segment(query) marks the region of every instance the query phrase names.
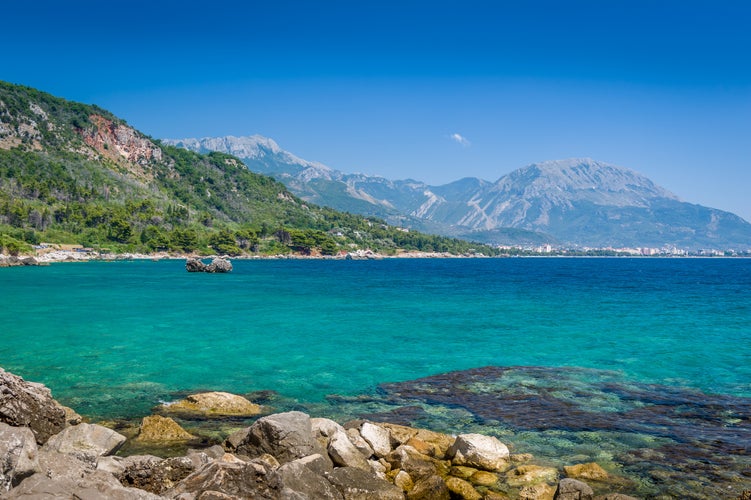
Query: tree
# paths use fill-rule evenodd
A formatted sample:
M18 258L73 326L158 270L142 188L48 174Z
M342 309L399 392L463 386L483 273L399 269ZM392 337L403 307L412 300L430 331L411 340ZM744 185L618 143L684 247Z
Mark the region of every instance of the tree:
M109 225L108 238L121 243L127 243L133 235L133 230L129 222L121 218L117 217L110 221Z

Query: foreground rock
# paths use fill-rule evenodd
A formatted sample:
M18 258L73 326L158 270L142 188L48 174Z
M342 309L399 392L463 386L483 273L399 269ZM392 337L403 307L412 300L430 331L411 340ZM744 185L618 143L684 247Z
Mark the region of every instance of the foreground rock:
M126 437L108 428L94 424L81 423L75 426L69 427L50 438L44 446L45 450L53 451L58 453L74 455L78 459L96 464L98 457L113 454L125 443Z
M0 423L0 491L6 491L21 482L22 480L40 470L38 458L36 441L30 429L26 427L14 427L4 423Z
M208 392L191 395L180 401L163 405L158 410L163 413L179 415L189 418L251 417L261 413L262 407L253 403L241 396L223 392Z
M63 430L66 424L66 413L62 406L53 399L49 389L41 384L29 382L0 368L0 421L13 426L29 427L33 433L38 444L43 444L53 435Z
M217 257L213 259L211 263L207 265L199 259L193 258L187 260L186 265L186 270L189 272L225 273L231 272L233 268L231 262L226 259Z

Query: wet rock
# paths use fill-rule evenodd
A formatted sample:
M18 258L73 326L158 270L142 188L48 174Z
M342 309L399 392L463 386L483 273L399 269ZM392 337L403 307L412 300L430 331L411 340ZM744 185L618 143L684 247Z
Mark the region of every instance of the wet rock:
M455 477L449 477L444 482L451 493L451 497L462 500L481 500L482 496L469 482Z
M337 468L327 476L329 480L341 494L345 500L404 500L404 495L402 489L387 481L379 478L372 474L361 469L349 467Z
M0 368L0 421L12 426L29 427L32 431L38 444L43 444L53 435L63 430L66 424L66 414L62 407L52 397L49 389L41 384L29 382Z
M558 486L554 494L553 500L594 500L594 493L591 487L585 483L576 479L564 478L559 481Z
M469 477L469 482L476 486L482 486L490 488L496 487L498 483L500 478L497 474L486 471L477 471Z
M638 500L637 498L630 496L618 493L611 493L604 495L595 497L595 500ZM748 498L744 499L740 496L739 500L751 500L751 493L750 491Z
M447 455L452 461L453 465L466 465L490 471L499 470L504 470L507 468L510 454L508 448L495 437L478 434L462 434L457 437L455 442L448 450Z
M432 446L434 450L433 456L440 459L444 458L448 450L455 441L455 437L425 429L419 429L388 423L380 423L379 426L389 430L391 437L399 444L408 444L410 440L415 439L419 440Z
M171 418L155 415L143 418L136 439L140 441L149 442L183 441L192 439L196 437L186 431L176 422Z
M191 395L180 401L163 405L158 408L161 413L173 414L190 418L250 417L261 413L262 407L253 403L241 396L224 392L208 392Z
M558 477L558 471L553 468L534 465L521 465L507 472L506 476L506 480L509 485L516 486L520 486L543 482L555 483Z
M73 455L82 460L95 463L98 457L112 454L118 450L126 440L125 436L105 427L94 424L81 423L75 426L67 427L61 432L51 437L44 446L45 450L54 451L60 453Z
M380 458L384 457L392 451L392 441L390 431L387 429L378 425L368 422L364 422L360 428L360 434L368 443L372 448L376 456Z
M578 464L570 466L563 466L567 477L579 479L600 480L598 481L607 480L609 476L607 472L600 466L596 463L592 462L590 463Z
M530 485L523 487L519 492L519 500L552 500L555 493L555 488L545 483L537 483L539 484Z
M237 462L214 461L184 478L173 488L165 492L164 496L174 498L184 494L189 494L183 498L211 498L211 494L217 498L224 498L219 495L224 495L230 498L250 498L262 500L273 500L281 498L282 483L279 477L269 465L263 461L255 459L248 462L241 461Z
M41 470L37 455L37 446L34 435L30 429L25 427L14 427L4 423L0 423L0 492L5 491L21 482L25 478Z
M315 462L312 468L310 467L311 463L302 458L282 465L277 471L282 485L282 498L321 499L341 500L343 496L335 487L335 486L324 477L323 473L316 472Z
M328 456L327 452L315 438L312 431L312 426L310 417L304 413L296 411L275 414L260 418L249 429L244 439L237 440L236 451L251 457L266 453L273 455L281 464L300 458L318 453L323 456Z
M443 479L437 475L433 475L422 479L416 482L412 490L407 493L407 500L450 500L451 494Z

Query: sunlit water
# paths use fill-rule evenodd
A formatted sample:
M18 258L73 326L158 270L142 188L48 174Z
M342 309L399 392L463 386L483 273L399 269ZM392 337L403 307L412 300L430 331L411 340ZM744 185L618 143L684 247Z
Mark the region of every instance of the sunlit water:
M543 372L518 372L526 380L562 379L599 392L603 376L628 384L655 384L699 390L711 395L751 398L751 259L592 259L532 258L347 261L293 260L234 261L234 272L224 275L188 274L182 261L61 264L37 268L0 269L0 367L49 386L56 398L92 418L134 418L148 414L155 404L194 390L222 390L243 394L263 390L276 390L280 404L338 417L372 413L374 402L358 404L357 395L385 396L380 384L487 366L545 366ZM416 401L427 409L420 422L454 432L489 423L467 408L446 410L419 396ZM561 454L563 448L537 439L522 427L493 422L490 430L539 453ZM593 398L587 411L612 411L613 398ZM580 430L562 429L562 439L582 439ZM592 368L596 371L544 371L557 367ZM616 468L621 465L615 452L608 456Z

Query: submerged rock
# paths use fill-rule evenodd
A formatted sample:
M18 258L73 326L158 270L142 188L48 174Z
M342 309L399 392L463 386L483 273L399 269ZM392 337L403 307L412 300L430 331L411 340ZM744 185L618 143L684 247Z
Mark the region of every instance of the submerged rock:
M186 431L176 422L171 418L155 415L143 418L138 435L136 439L140 441L153 442L175 441L195 439L195 437Z
M257 415L261 413L262 407L253 403L241 396L224 392L209 392L191 395L180 401L163 405L159 408L159 412L176 414L188 417L210 418L233 417L248 417Z

